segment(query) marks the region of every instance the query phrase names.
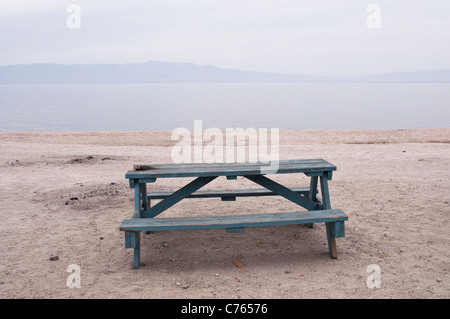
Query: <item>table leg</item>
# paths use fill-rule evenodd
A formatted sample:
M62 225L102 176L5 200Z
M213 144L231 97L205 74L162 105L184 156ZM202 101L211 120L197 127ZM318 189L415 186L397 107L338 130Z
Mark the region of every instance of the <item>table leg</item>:
M317 198L317 192L318 180L318 176L311 176L310 185L310 190L308 196L308 197L311 201L316 202ZM307 224L308 229L309 228L313 228L314 223L311 223Z
M335 227L335 223L333 222L329 223L325 223L326 225L327 238L329 250L329 254L331 258L336 259L337 259L337 249L335 235L333 232L333 228Z
M148 209L147 190L147 184L145 183L139 183L137 181L134 185L134 213L133 218L142 218L142 213Z
M140 231L126 231L124 232L125 236L125 248L133 248L134 250L134 262L133 266L135 269L139 268L140 262Z
M329 223L325 223L326 225L327 238L329 250L329 254L331 258L336 259L337 257L337 252L336 239L334 229L335 225L334 221ZM328 175L326 171L323 176L320 176L321 192L322 196L323 208L324 210L331 209L330 197L329 193L328 182Z
M139 268L140 264L140 232L134 232L135 234L135 238L134 257L134 262L133 266L135 269Z
M151 207L151 201L152 200L148 199L147 204L147 209L150 209ZM154 232L151 231L146 231L144 232L147 236L148 235L152 233Z
M147 185L146 183L142 183L144 184L141 184L141 209L144 211L148 209L147 189Z
M141 189L141 185L143 185L139 183L135 183L134 188L134 213L133 218L139 218L143 217L141 215L142 210L141 205L141 195L142 197Z
M323 176L320 176L320 181L323 209L331 209L330 196L329 197L328 179L327 172L325 172Z
M310 191L308 197L310 200L315 201L316 201L317 197L316 196L317 192L318 180L318 176L312 176L310 182Z

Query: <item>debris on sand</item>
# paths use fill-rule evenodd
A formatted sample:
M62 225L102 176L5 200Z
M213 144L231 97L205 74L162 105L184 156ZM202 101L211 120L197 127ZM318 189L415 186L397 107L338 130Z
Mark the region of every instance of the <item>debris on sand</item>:
M71 164L84 163L89 162L95 159L94 158L93 156L88 156L84 158L76 158L69 160L69 162L67 163Z
M237 267L241 269L244 269L246 267L245 264L244 264L237 259L235 258L233 258L232 261L233 264Z

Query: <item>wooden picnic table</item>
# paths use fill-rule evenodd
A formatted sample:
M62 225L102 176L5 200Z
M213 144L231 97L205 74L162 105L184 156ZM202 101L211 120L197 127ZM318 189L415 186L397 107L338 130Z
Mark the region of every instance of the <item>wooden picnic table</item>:
M134 268L138 268L140 263L140 232L184 230L191 229L225 229L230 233L243 232L246 227L290 225L288 224L307 224L310 228L315 223L324 222L326 226L327 238L330 257L337 258L337 254L335 238L345 236L344 223L348 218L344 212L338 209L331 209L328 181L332 179L332 172L336 170L335 166L322 159L303 159L299 160L282 160L278 162L278 169L271 171L267 170L271 163L214 163L168 164L134 165L133 170L127 172L125 176L134 190L134 213L132 218L124 219L121 224L119 229L125 232L125 248L134 248ZM212 212L202 217L164 218L156 217L180 201L187 198L208 198L219 197L224 201L234 201L237 197L252 196L276 196L282 196L307 210L305 211L219 216ZM203 187L220 176L224 176L231 181L241 176L263 187L256 189L199 190ZM272 174L292 174L302 173L311 178L307 187L287 187L265 176ZM147 184L155 183L158 178L196 178L176 191L147 190ZM153 206L149 205L153 199L162 200ZM318 196L320 184L320 197Z

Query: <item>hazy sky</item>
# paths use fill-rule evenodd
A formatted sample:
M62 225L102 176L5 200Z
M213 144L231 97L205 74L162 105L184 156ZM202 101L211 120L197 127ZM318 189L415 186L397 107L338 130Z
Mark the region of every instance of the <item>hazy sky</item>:
M286 73L300 73L316 75L342 75L440 69L450 69L450 0L394 0L374 1L352 0L347 1L325 0L271 0L238 0L89 0L0 0L0 65L39 63L113 63L142 62L150 60L198 63L237 69ZM66 12L69 4L76 4L80 9L80 28L69 28L67 21L73 12ZM367 10L370 4L376 4L380 11Z

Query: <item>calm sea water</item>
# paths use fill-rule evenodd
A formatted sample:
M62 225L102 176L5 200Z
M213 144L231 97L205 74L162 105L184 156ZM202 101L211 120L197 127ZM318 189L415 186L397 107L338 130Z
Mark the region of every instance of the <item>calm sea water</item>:
M147 83L140 84L12 85L0 85L0 131L91 131L114 130L126 131L147 130L171 130L181 126L193 130L194 120L203 120L203 128L250 128L309 129L393 129L416 128L450 128L450 83L234 83Z

